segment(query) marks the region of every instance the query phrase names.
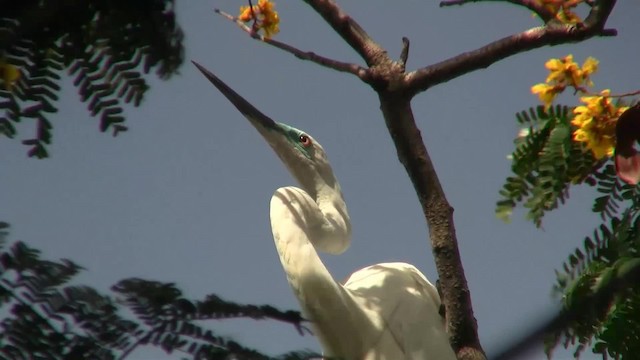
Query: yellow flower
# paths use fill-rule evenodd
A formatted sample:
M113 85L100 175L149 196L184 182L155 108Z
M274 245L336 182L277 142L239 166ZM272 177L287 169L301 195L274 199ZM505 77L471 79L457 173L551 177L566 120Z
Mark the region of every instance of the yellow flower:
M584 80L589 86L593 86L593 82L590 79L590 75L594 73L598 70L598 66L599 62L598 60L592 57L588 57L583 64L581 70L582 76Z
M241 6L238 18L240 21L247 22L253 20L257 21L255 25L256 30L264 29L265 37L269 38L273 35L279 32L279 18L278 14L275 10L275 4L268 0L259 0L258 4L251 7L247 6Z
M578 91L585 92L583 84L593 85L590 79L590 75L596 72L598 68L598 60L592 57L587 58L581 67L573 60L573 55L570 54L561 58L554 58L550 59L545 63L545 67L549 70L549 74L546 79L546 84L538 84L532 87L532 93L537 94L547 109L558 94L562 92L569 86L573 87Z
M606 156L612 156L614 152L615 140L615 127L618 117L629 107L619 107L612 103L609 89L602 91L599 96L585 96L580 99L585 105L579 106L574 109L574 116L572 123L576 128L573 135L574 140L578 142L584 142L587 147L591 150L596 159L600 159Z
M279 17L277 12L273 8L273 4L267 0L260 0L261 5L264 1L265 5L262 9L261 7L261 12L263 15L262 26L265 32L265 37L271 37L271 35L279 32Z
M536 0L538 4L544 6L546 10L555 15L556 19L566 24L575 24L581 22L580 17L571 10L584 0Z
M6 90L10 91L14 84L19 79L21 75L20 71L18 67L7 62L3 59L0 59L0 83L4 83L4 86Z
M535 85L531 88L531 92L538 95L541 102L545 105L545 109L548 109L550 107L558 93L560 93L563 89L562 87L554 86L544 83L540 83Z
M248 22L253 19L253 15L251 9L251 7L247 6L241 6L240 9L240 14L238 15L238 19L243 22ZM256 14L258 10L257 6L253 6L253 9Z
M597 70L597 60L589 57L581 69L573 59L573 56L570 54L560 59L551 59L546 62L545 66L550 72L546 80L547 84L553 82L577 87L581 86L589 75ZM590 71L585 73L585 70Z
M596 59L592 57L588 57L583 64L582 69L582 70L584 74L589 75L596 72L598 68L599 61Z
M258 5L261 11L264 12L271 12L275 11L274 9L274 5L276 5L268 0L259 0L259 4Z
M549 76L547 77L546 82L549 83L554 81L559 82L563 80L565 76L564 60L558 59L553 58L548 60L545 64L545 66L550 72ZM568 55L565 59L567 58L572 60L572 55Z

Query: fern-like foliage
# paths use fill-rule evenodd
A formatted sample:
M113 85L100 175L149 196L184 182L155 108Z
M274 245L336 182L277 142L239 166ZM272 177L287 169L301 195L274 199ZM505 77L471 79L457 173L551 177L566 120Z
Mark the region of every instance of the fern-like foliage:
M612 216L607 223L601 224L590 237L585 238L583 248L575 251L563 265L563 270L557 273L556 292L563 296L565 309L576 315L572 317L568 326L552 335L547 343L548 351L561 343L565 348L574 347L576 357L590 345L593 352L618 359L637 359L640 349L640 209L637 205L637 194L635 199L631 199L632 205L619 216Z
M125 359L141 346L156 346L168 353L179 352L192 359L269 359L273 358L216 333L205 325L215 320L233 318L270 319L290 323L300 332L306 329L299 313L294 311L282 311L267 305L262 306L239 304L224 300L216 295L209 295L203 301L188 300L174 284L138 279L125 279L113 287L115 296L102 294L90 287L66 285L82 268L70 260L50 261L41 258L39 251L21 242L17 242L7 249L6 240L8 224L0 221L0 306L5 316L0 322L0 359ZM306 359L318 355L309 352L290 352L276 359Z
M22 141L29 147L28 156L42 158L48 157L47 145L51 144L52 114L58 111L56 104L60 89L59 80L64 69L72 76L82 102L86 103L91 115L100 118L100 131L112 130L114 136L125 129L122 103L140 104L148 87L144 75L154 67L158 76L165 79L175 73L183 60L183 33L176 21L173 0L112 1L108 0L85 1L75 0L61 2L55 1L25 0L20 1L0 0L0 64L18 69L20 78L12 84L6 83L0 75L0 134L13 139L19 133L15 125L24 119L33 119L37 130L34 136Z
M500 193L501 198L496 205L496 215L503 220L508 220L517 204L521 203L528 209L527 218L533 221L536 226L540 226L545 213L558 207L558 203L564 203L569 196L569 187L572 183L593 182L589 175L600 165L582 144L572 141L571 107L557 105L548 109L540 106L516 114L517 121L526 131L526 135L517 138L515 151L511 155L513 176L508 177Z
M299 313L294 311L283 312L271 306L242 305L226 301L215 295L210 295L201 301L192 301L185 299L180 291L172 284L132 278L121 281L113 287L114 292L121 295L121 302L131 309L135 314L149 329L139 340L139 344L151 344L162 347L167 352L180 351L190 354L196 359L215 358L227 355L231 351L238 356L247 359L268 359L268 357L208 330L199 324L204 320L216 320L234 318L269 319L281 321L294 325L301 335L306 328L302 325L303 320Z
M500 193L502 199L497 203L496 214L507 221L519 203L528 209L527 217L539 227L546 212L555 209L568 198L571 185L586 183L595 188L598 194L591 209L600 216L603 222L594 230L593 235L585 238L582 247L575 250L557 273L556 293L562 296L567 325L555 329L547 341L548 352L562 343L565 348L574 347L576 358L589 346L593 352L618 359L637 359L640 352L640 255L640 188L622 182L617 176L612 159L595 160L591 151L571 138L575 129L571 122L572 108L560 105L546 109L541 106L524 111L516 115L518 123L527 130L515 140L516 148L512 155L512 166L513 176L508 177Z
M528 209L527 218L533 221L536 226L541 226L543 216L549 211L555 209L568 198L570 185L586 182L590 184L596 184L593 175L604 163L595 160L591 153L582 144L572 140L573 125L571 125L572 109L566 106L557 105L548 109L540 106L516 114L517 122L527 130L525 135L516 139L516 147L511 156L513 176L508 177L500 193L502 199L497 202L496 213L499 218L508 220L516 206L520 203Z
M638 187L626 183L619 178L616 173L613 161L608 160L603 167L593 174L595 181L595 185L597 190L601 195L595 199L592 210L599 215L604 221L608 218L612 218L619 213L621 208L625 202L633 206L638 205Z
M526 135L519 137L515 140L516 148L511 155L513 176L508 177L500 192L502 198L497 203L496 216L506 221L510 219L514 208L520 203L528 209L527 218L533 221L536 226L540 226L544 215L565 202L569 195L570 186L585 183L596 188L601 195L595 199L592 210L604 220L609 219L620 213L621 202L636 198L637 188L618 179L612 159L596 160L590 151L581 143L572 140L572 135L575 128L571 123L571 107L557 105L546 110L540 106L516 114L517 122L526 129Z

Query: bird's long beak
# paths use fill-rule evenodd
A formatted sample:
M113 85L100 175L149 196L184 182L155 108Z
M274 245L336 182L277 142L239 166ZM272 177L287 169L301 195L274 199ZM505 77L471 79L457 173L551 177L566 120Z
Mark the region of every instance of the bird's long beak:
M269 117L260 111L231 88L215 75L193 60L192 62L215 87L251 122L261 134L266 135L264 130L280 130L280 129L277 123Z

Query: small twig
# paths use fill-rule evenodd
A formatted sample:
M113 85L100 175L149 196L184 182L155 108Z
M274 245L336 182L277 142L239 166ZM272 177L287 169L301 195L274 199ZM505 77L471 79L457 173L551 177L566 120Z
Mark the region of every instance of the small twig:
M402 39L403 45L400 55L399 60L402 66L403 70L406 69L406 64L408 59L409 53L410 42L408 38L407 37L403 37Z
M253 34L257 33L258 29L258 19L254 11L253 5L251 0L248 0L250 12L251 12L251 16L253 20L253 23L251 29Z
M609 97L614 98L619 98L633 96L640 95L640 90L638 90L634 91L620 94L613 94L609 95Z
M371 38L361 26L347 14L332 0L303 0L310 6L333 28L335 32L343 38L347 44L359 54L369 67L379 65L387 59L385 50Z
M512 4L524 7L535 13L537 15L546 23L555 18L555 14L550 11L545 7L544 7L540 1L532 0L442 0L439 5L441 7L446 7L450 6L463 5L468 3L472 3L484 1L496 1L512 3Z
M355 75L365 82L369 82L368 70L356 64L339 61L322 56L315 53L301 50L295 47L279 41L268 38L260 34L249 27L243 22L237 18L225 12L218 9L214 9L215 12L235 23L253 38L275 47L284 51L290 53L300 59L310 61L331 69L352 74Z
M252 19L254 19L254 21L257 21L257 17L254 11L252 1L250 0L248 0L250 12L251 12Z
M242 21L235 17L217 8L214 8L214 12L218 14L235 23L236 23L236 25L249 34L253 37L263 41L265 40L265 37L259 34L249 27ZM252 15L253 17L253 13L252 11Z
M601 93L590 91L587 87L583 86L575 86L574 89L575 89L574 94L581 93L582 95L589 96L601 96ZM613 94L607 95L607 97L612 98L619 98L633 96L640 95L640 90L636 90L636 91L618 94Z

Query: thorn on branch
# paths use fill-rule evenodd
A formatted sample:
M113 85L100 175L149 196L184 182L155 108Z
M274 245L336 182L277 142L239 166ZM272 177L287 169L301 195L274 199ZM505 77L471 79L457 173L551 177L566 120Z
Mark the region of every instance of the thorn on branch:
M399 60L402 66L404 72L408 58L410 43L409 39L407 37L403 37L402 39L403 45L400 56Z

